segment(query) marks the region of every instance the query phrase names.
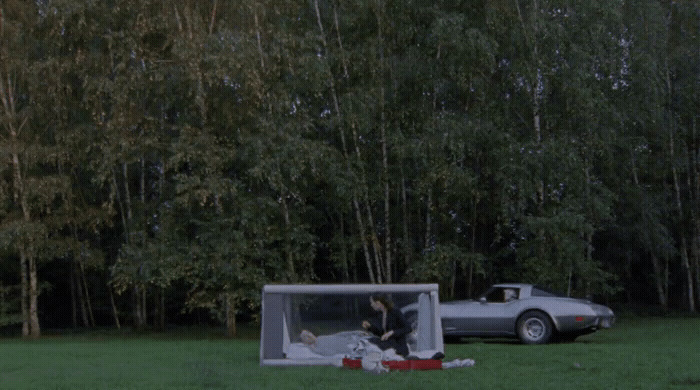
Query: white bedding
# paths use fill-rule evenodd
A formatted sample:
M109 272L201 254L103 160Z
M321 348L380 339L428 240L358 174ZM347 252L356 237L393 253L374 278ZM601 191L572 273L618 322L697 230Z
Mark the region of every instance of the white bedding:
M307 360L312 359L327 360L335 362L344 358L361 358L372 352L378 353L382 354L382 360L388 360L397 361L406 360L403 356L396 354L395 349L390 349L383 351L377 346L368 341L369 335L361 332L341 332L336 334L323 336L318 336L316 345L309 345L301 342L291 343L287 347L285 355L287 359L300 360ZM410 358L425 359L432 359L438 351L436 350L427 350L419 351L411 350L409 354Z
M322 359L327 357L314 352L310 349L308 345L301 343L291 343L289 346L286 354L286 358L291 359Z
M331 357L334 358L360 358L370 352L382 352L378 346L369 342L368 338L372 336L362 331L348 331L334 334L317 336L314 344L309 344L301 342L291 343L287 346L285 354L288 359L323 359ZM388 351L384 351L388 356L403 358L397 355L392 348Z

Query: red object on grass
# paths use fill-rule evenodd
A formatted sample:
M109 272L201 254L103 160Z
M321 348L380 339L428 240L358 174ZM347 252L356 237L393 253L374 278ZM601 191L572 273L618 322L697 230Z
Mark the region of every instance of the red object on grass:
M387 361L382 361L382 365L388 367L391 371L396 370L427 370L442 369L442 361L435 359L422 359L420 360ZM355 359L343 358L343 366L348 368L359 369L363 368L361 359Z

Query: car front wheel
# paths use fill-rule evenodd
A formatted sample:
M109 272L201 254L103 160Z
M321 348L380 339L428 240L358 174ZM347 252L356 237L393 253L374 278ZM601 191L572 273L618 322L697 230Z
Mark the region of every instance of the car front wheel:
M545 313L539 312L527 312L519 318L517 325L517 332L521 341L526 344L543 344L549 341L553 332L553 326L551 321Z

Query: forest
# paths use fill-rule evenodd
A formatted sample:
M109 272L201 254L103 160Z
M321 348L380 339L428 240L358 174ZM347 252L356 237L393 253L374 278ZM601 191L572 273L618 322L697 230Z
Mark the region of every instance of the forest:
M235 335L237 322L255 320L264 283L439 283L442 300L474 297L491 283L511 281L539 283L573 296L591 298L603 303L695 312L700 301L700 39L700 3L692 0L249 0L1 0L0 11L0 328L34 339L45 329L108 327L165 328L173 324L213 323Z

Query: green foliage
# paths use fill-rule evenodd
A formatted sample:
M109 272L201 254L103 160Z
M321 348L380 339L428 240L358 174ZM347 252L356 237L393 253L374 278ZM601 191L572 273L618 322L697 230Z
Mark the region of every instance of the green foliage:
M697 145L698 5L691 1L479 1L257 1L232 4L220 1L11 1L2 3L0 62L4 96L15 96L13 109L1 111L3 165L0 169L0 239L3 270L16 272L17 252L29 248L45 266L56 267L68 258L88 266L99 291L112 287L123 293L138 288L149 294L183 282L190 289L182 307L207 307L220 316L224 294L237 305L256 304L261 284L273 282L366 282L374 272L381 280L437 281L448 289L466 282L468 294L503 279L539 282L576 294L612 295L618 283L629 291L650 290L652 258L672 264L697 244L699 215ZM689 283L678 267L668 266L652 276L668 272L667 283ZM648 270L642 282L629 273L631 263ZM22 180L16 181L12 157L16 156Z

